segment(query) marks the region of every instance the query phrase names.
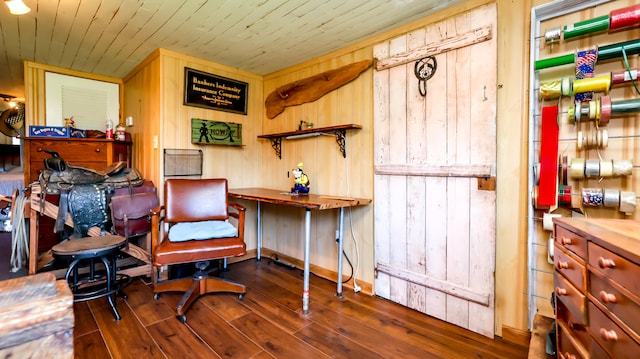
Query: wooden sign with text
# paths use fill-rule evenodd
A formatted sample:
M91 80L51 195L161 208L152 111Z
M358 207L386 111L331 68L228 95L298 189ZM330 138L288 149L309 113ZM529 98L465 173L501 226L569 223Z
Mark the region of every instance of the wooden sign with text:
M242 114L247 114L247 99L248 83L210 74L185 67L185 81L184 104L186 105L230 112Z
M191 143L196 144L206 145L208 144L227 145L242 146L242 124L204 120L202 119L192 118L191 126L192 130L191 135Z

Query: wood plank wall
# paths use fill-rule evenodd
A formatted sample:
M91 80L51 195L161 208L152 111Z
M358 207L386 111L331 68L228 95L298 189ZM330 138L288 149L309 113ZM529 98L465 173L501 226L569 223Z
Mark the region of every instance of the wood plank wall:
M356 79L314 102L285 108L284 112L272 119L264 118L262 122L262 133L266 134L297 130L300 121L312 122L314 127L348 124L362 125L362 130L346 131L346 158L343 157L334 136L323 136L294 140L282 140L282 160L276 156L269 141L261 140L259 144L263 153L262 172L262 186L288 191L294 180L286 175L301 161L304 165L304 170L311 180L311 192L324 195L371 198L373 194L372 147L372 68L369 68ZM345 250L352 263L357 263L357 254L354 243L358 243L360 271L357 275L358 280L368 283L367 289L373 281L373 213L371 205L345 211ZM265 225L273 225L281 230L263 232L264 246L296 258L302 258L303 211L285 209L277 207L267 207L265 211ZM355 49L333 57L311 62L289 70L266 76L264 82L264 93L265 97L280 86L349 64L373 58L370 46L362 49ZM338 219L336 211L312 212L312 234L311 263L336 272L338 256L335 235ZM350 275L350 270L345 261L344 275Z
M259 186L261 182L260 164L263 155L259 149L256 137L260 134L260 126L263 110L262 77L222 65L163 49L158 49L130 73L124 80L125 95L124 104L124 114L134 118L134 126L129 128L134 142L134 163L146 178L152 179L158 187L161 199L163 195L164 171L163 149L201 149L203 153L203 178L223 177L229 179L230 188ZM186 67L248 83L248 94L247 115L238 114L183 105L184 91L184 67ZM242 124L243 146L231 146L219 145L199 146L191 144L191 118L238 123ZM246 240L249 249L256 249L255 208L248 208ZM157 149L154 145L154 137L157 137Z
M371 58L371 48L375 44L488 3L498 4L497 179L496 335L502 335L503 327L527 330L527 256L526 252L527 166L527 114L529 30L530 12L532 6L548 2L544 0L469 0L463 3L336 52L264 77L244 73L228 67L169 53L166 65L161 57L141 66L150 66L144 70L139 68L125 79L124 116L133 115L135 124L130 130L134 135L135 163L142 165L144 174L159 183L162 169L160 152L153 150L149 132L156 131L160 141L159 148L178 145L193 148L181 132L190 116L243 123L246 145L242 150L210 148L205 151L205 176L229 176L233 187L260 186L287 189L292 181L285 174L302 160L312 182L312 192L321 193L371 197L373 171L371 121L371 69L352 83L313 103L286 109L284 113L272 120L265 118L263 104L264 98L277 86L361 59ZM250 95L249 113L247 117L181 106L183 66L188 65L194 68L249 82ZM258 140L255 136L283 130L293 130L302 119L313 122L315 126L345 123L360 123L365 128L348 134L346 160L339 155L334 140L328 137L283 142L283 160L278 160L267 140ZM302 258L302 246L299 240L280 242L278 238L302 233L302 215L298 210L281 214L289 220L277 222L283 209L269 208L265 214L266 232L265 245L274 250ZM353 211L354 230L360 242L361 267L359 277L365 282L373 283L373 216L371 208L361 208ZM312 262L329 270L335 269L334 241L326 228L335 228L336 216L328 213L314 217L314 243ZM25 71L25 83L27 103L27 124L44 124L44 96L43 77L37 77L39 70ZM255 223L247 223L249 248L255 248ZM345 244L350 257L354 256L354 248L350 238ZM248 207L248 218L255 218L255 205L245 203ZM166 121L171 122L169 126L161 125Z

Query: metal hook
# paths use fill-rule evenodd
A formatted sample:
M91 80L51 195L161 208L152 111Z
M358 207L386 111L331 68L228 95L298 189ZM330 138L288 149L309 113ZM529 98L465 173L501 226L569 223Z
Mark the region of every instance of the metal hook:
M415 62L414 69L414 73L418 80L418 87L419 91L422 96L426 96L427 87L426 83L429 79L433 77L437 69L437 61L435 56L429 56L419 60Z

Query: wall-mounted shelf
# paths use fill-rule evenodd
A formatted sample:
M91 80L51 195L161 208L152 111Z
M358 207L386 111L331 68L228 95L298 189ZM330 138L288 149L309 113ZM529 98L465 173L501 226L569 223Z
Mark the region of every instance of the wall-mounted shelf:
M271 144L275 151L277 156L281 159L281 147L283 138L289 140L298 139L323 135L331 134L335 135L338 144L342 154L346 159L346 151L345 147L346 131L351 130L361 129L362 125L348 124L341 125L318 128L312 128L294 131L263 135L259 135L258 138L265 138L270 140Z

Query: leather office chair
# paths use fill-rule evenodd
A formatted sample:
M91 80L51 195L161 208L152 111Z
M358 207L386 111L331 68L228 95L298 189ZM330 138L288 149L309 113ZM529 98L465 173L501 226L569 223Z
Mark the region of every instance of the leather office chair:
M185 312L200 295L215 292L227 292L238 293L241 300L246 290L244 285L208 275L206 269L210 261L247 254L244 240L244 230L245 208L237 203L229 203L227 199L228 185L226 179L167 179L164 188L164 205L156 207L152 212L152 274L154 298L158 299L159 293L173 291L186 292L176 307L177 318L184 323L186 319ZM198 270L192 277L160 281L158 277L160 266L194 262ZM164 222L163 229L159 227Z

